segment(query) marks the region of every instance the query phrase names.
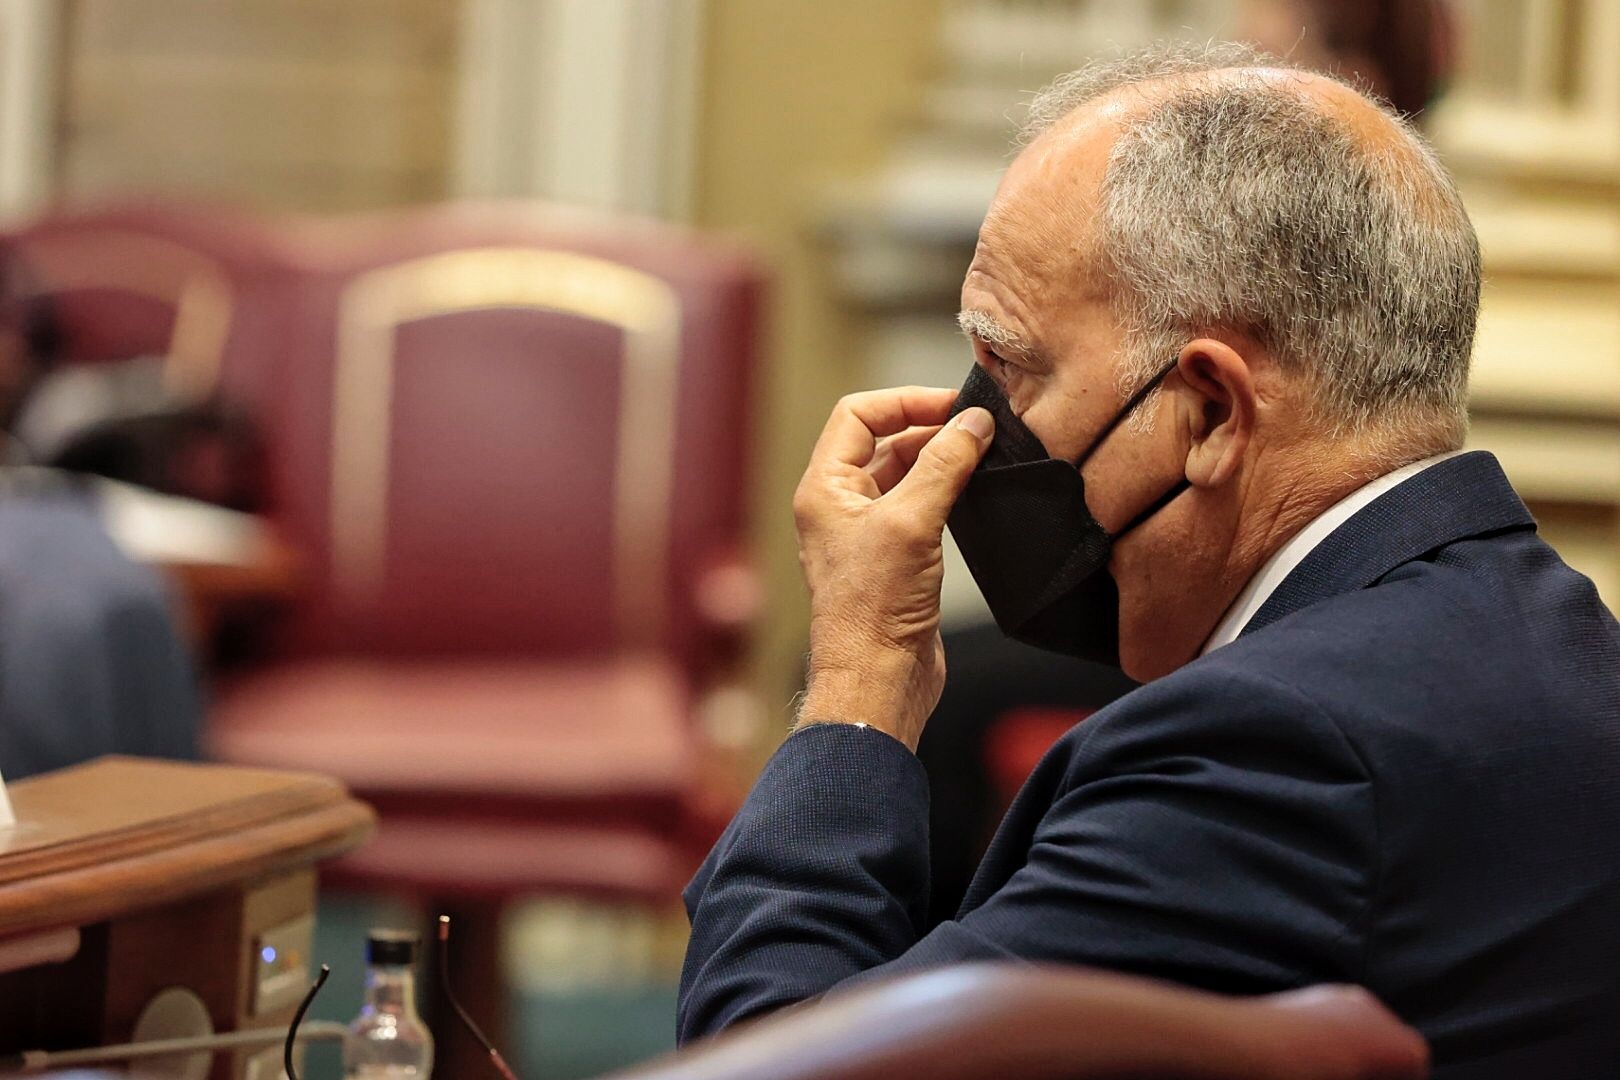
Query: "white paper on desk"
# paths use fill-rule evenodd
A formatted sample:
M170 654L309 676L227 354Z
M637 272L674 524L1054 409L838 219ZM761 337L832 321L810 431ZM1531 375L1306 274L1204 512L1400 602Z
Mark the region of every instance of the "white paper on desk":
M15 816L7 793L6 793L3 775L0 775L0 828L8 827L15 824Z
M266 528L261 518L195 500L167 495L121 482L101 480L97 486L103 523L115 543L134 561L149 563L205 563L221 565L254 565L263 560L269 543Z

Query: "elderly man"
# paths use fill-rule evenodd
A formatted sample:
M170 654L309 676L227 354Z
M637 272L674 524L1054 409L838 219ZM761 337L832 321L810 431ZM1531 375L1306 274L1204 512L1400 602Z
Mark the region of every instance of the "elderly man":
M1240 994L1335 980L1365 984L1430 1038L1440 1077L1610 1076L1620 1063L1620 633L1589 582L1557 559L1490 454L1463 453L1467 372L1480 282L1477 241L1451 181L1423 142L1393 114L1346 86L1232 50L1145 55L1067 76L1034 103L1028 144L1001 182L963 287L963 320L979 362L963 391L907 388L854 395L837 406L795 498L812 611L810 681L798 724L687 892L693 923L679 1021L684 1040L862 978L971 959L1008 958L1098 965ZM923 934L929 790L913 750L945 679L936 630L941 534L947 518L1001 627L1011 635L1073 655L1112 658L1145 685L1068 733L1038 767L1004 821L956 918Z

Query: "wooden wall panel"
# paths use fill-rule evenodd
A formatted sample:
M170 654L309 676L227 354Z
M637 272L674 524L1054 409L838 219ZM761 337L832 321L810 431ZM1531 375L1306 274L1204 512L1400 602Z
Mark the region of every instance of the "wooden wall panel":
M271 208L338 210L369 208L443 197L450 173L460 2L444 0L71 0L64 34L62 123L59 135L59 188L68 197L102 197L135 191L210 196Z

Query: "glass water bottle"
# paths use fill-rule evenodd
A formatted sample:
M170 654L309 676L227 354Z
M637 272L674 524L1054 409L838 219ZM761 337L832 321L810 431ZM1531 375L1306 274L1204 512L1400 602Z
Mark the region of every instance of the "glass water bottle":
M429 1080L433 1062L433 1039L416 1008L415 981L419 936L405 931L373 930L367 938L367 976L364 1003L360 1013L349 1028L344 1041L344 1068L346 1080Z

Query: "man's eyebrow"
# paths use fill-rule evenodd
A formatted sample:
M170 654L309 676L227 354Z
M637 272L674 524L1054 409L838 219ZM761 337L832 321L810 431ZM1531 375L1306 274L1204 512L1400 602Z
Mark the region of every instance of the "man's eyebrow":
M1007 327L988 312L981 309L968 308L958 314L957 321L960 328L966 335L980 340L998 351L1021 357L1032 357L1034 351L1026 340L1015 331Z

